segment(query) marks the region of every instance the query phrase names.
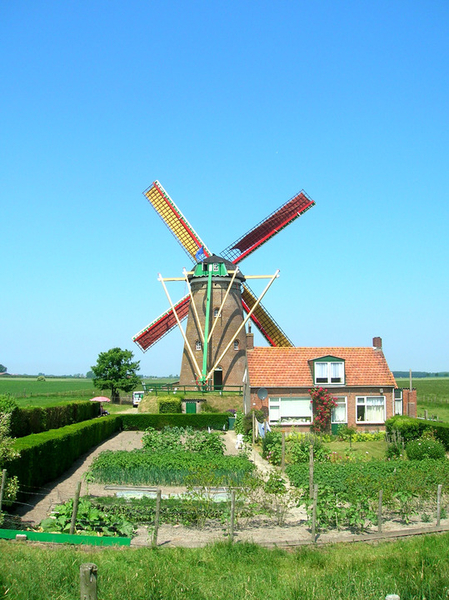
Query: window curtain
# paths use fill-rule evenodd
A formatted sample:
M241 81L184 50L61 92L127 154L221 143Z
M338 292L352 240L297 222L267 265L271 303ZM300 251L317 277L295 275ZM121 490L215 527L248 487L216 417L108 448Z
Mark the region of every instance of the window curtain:
M384 399L381 397L366 397L366 413L365 420L371 422L383 422L385 418L384 415Z
M321 379L326 379L327 381L328 375L328 363L322 363L316 362L315 365L315 376L316 380Z
M332 413L331 420L332 423L345 423L347 422L346 411L346 404L344 400L337 400L337 406L332 409Z
M337 379L340 381L343 381L343 365L342 363L332 362L331 364L330 362L331 368L331 381Z

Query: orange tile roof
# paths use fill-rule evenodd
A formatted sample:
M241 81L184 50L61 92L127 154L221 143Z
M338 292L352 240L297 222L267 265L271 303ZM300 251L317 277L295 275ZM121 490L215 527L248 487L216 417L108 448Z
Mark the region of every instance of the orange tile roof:
M382 351L376 350L372 347L356 347L352 348L344 347L291 347L287 348L275 347L256 347L248 353L248 364L249 378L251 387L313 387L312 366L309 361L326 356L331 356L344 359L345 363L345 386L396 386L395 379L389 368Z

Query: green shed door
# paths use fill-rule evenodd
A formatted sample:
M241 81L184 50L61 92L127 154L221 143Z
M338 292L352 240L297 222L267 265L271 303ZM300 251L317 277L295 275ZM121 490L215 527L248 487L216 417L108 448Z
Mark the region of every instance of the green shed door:
M195 414L196 412L196 402L186 402L186 414Z

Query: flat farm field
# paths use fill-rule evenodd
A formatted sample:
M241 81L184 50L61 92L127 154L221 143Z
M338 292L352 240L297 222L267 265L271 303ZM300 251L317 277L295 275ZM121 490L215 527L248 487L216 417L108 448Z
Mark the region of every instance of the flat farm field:
M423 416L426 409L430 418L431 417L437 416L441 421L449 422L449 378L437 377L439 378L415 378L412 382L413 387L417 389L418 412L418 416ZM405 388L409 388L409 380L405 378L404 379L398 378L396 381L399 387Z

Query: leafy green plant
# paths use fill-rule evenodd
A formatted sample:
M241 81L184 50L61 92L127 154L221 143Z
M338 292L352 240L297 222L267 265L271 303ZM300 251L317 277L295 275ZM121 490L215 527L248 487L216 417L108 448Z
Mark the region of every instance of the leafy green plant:
M419 439L408 442L406 446L406 451L408 459L411 460L438 459L445 459L445 448L441 441L428 436L424 436Z
M122 517L110 513L106 510L95 506L86 498L81 498L79 502L75 527L75 533L84 534L89 534L93 533L105 536L120 536L131 537L134 530L133 524ZM69 533L71 525L71 521L73 508L73 500L70 500L64 504L58 505L53 510L52 516L42 521L39 527L46 532L56 532Z

